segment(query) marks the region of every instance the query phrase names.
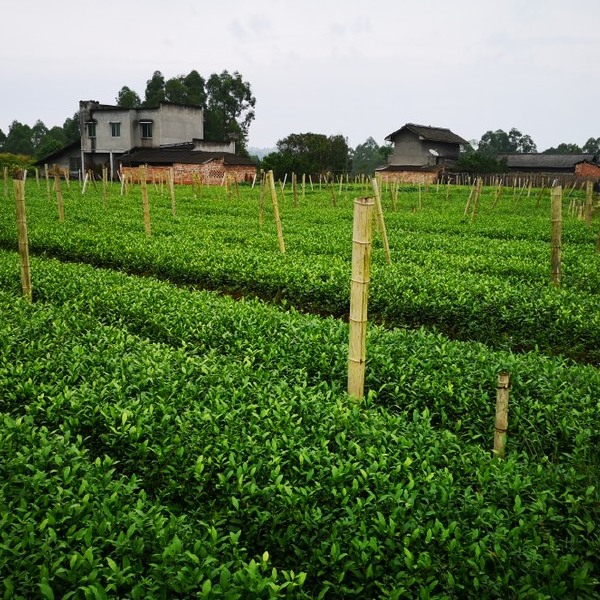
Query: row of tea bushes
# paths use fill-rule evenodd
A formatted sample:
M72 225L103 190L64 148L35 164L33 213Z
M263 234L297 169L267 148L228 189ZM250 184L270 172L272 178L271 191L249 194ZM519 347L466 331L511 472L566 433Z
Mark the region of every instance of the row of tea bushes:
M439 423L428 408L393 411L378 405L376 394L359 406L327 382L308 375L301 358L283 359L296 351L276 335L287 327L323 338L319 328L341 327L333 321L289 313L278 315L269 307L262 316L270 323L248 342L244 327L244 306L256 322L261 306L177 290L164 284L98 272L98 303L86 301L82 282L95 280L90 268L53 263L46 276L62 283L63 293L29 305L13 292L0 291L0 391L2 418L0 441L1 564L5 597L191 597L299 597L500 597L592 597L597 584L598 498L592 467L580 469L575 452L556 461L524 451L512 451L506 461L493 460L477 438L470 443ZM91 310L110 303L110 294L130 302L140 292L146 312L167 325L175 304L183 318L176 326L192 335L194 322L211 335L220 311L241 322L221 348L163 330L170 342L160 342L148 331L136 335L130 315ZM177 302L169 307L168 295L177 296ZM575 367L579 377L589 372Z
M445 228L441 216L431 212L424 214L390 213L388 227L395 262L388 268L376 240L370 306L371 317L390 326L434 327L457 339L481 341L493 347L526 350L536 348L548 354L559 354L593 364L600 364L600 318L596 309L600 282L597 256L593 250L593 232L580 222L569 223L565 244L565 289L550 288L544 255L550 252L539 228L549 229L547 220L534 213L530 222L523 214L520 219L529 223L530 237L503 240L499 217L494 226L458 222L450 206ZM221 200L181 201L180 215L175 222L167 209L154 211L155 234L148 240L141 229L138 202L133 198L117 198L107 210L87 197L72 200L71 221L58 225L53 217L51 204L34 196L30 201L30 248L34 252L163 278L206 288L287 301L300 308L339 316L347 313L351 224L349 206L334 209L315 204L295 210L290 208L284 224L288 252L284 257L277 252L274 226L268 221L261 230L256 224L256 202L233 202ZM15 248L15 230L11 214L0 212L0 244L7 248Z

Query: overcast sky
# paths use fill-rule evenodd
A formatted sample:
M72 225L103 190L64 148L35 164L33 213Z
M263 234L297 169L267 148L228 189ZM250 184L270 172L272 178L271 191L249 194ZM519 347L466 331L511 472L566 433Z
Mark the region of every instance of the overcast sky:
M32 126L39 118L49 127L60 125L77 110L79 99L93 99L111 105L122 86L129 86L143 98L146 82L157 69L167 78L195 70L205 77L226 70L240 72L256 96L256 118L250 128L249 146L270 147L290 133L344 134L353 148L371 136L381 145L387 135L408 122L449 128L465 139L478 139L488 130L516 128L532 137L540 151L565 141L583 145L589 137L600 137L600 72L600 0L278 0L227 0L206 2L186 0L102 0L97 2L20 0L7 2L2 10L0 44L0 127L6 134L13 119Z

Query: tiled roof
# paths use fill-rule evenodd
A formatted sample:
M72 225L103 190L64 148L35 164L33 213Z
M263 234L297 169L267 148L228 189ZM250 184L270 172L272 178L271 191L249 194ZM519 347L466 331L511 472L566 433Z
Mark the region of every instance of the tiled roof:
M204 164L214 160L223 159L225 165L254 165L253 160L232 153L218 152L196 151L192 149L193 145L189 144L167 148L145 148L133 149L128 153L118 159L124 166L136 166L146 164L162 165L183 164Z
M500 159L504 159L509 168L549 168L547 169L573 168L577 163L584 162L596 162L596 155L588 153L586 154L558 154L531 153L527 154L507 154L499 156Z
M448 129L447 128L433 127L409 123L387 136L384 140L391 141L399 133L404 130L408 130L428 141L462 144L466 144L468 142Z

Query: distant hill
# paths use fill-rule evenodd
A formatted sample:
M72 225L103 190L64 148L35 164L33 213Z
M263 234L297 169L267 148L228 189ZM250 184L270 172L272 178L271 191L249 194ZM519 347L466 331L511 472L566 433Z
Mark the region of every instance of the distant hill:
M260 159L269 154L277 151L277 147L268 148L264 148L248 147L247 150L250 156L256 156Z

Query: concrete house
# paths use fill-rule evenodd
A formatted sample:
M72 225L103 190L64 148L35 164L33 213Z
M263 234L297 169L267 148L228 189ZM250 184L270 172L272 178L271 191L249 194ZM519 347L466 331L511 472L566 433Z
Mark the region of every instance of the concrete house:
M91 169L97 172L104 167L108 167L109 175L114 181L120 172L141 166L153 167L153 176L163 175L168 168L173 167L180 175L176 182L191 183L196 174L206 183L221 183L226 172L239 181L251 179L256 172L256 166L248 159L235 155L235 142L229 141L218 143L204 141L204 112L201 107L161 102L157 108L123 108L88 100L79 102L79 111L81 139L40 160L37 164L58 165L60 169L67 170L74 175ZM207 163L212 163L211 168L206 167Z
M134 148L159 148L163 146L188 142L195 138L203 140L203 109L199 107L179 105L163 102L156 108L125 108L101 104L95 101L80 101L79 108L81 139L81 164L85 170L107 165L111 174L118 170L120 157Z
M440 171L456 165L459 157L460 145L469 143L448 129L408 123L399 129L388 135L385 140L393 143L393 150L388 159L388 164L376 170L385 179L417 183L432 182L437 178Z

